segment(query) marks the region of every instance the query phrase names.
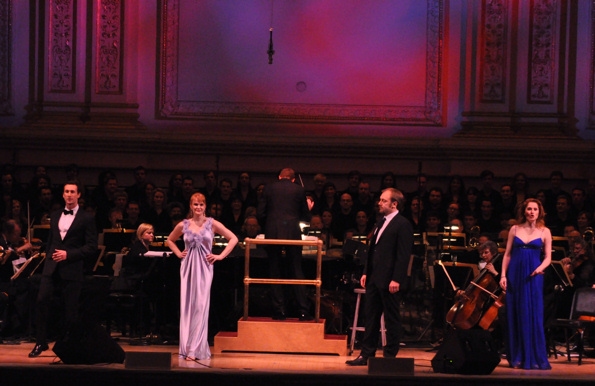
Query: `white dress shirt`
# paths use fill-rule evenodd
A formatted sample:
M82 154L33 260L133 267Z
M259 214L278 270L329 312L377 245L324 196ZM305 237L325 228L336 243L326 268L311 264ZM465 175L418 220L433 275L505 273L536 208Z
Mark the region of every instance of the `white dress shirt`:
M77 205L73 210L73 215L67 215L62 212L59 221L58 226L62 241L63 240L73 221L79 209L79 205Z

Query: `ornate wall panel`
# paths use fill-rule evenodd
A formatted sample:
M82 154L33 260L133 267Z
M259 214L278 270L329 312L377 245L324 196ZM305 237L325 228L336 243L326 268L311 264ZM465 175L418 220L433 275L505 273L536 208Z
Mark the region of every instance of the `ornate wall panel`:
M12 0L1 0L0 3L0 115L12 115L14 112L12 107L11 94L11 76L11 69L12 51L11 47L12 35Z
M286 56L299 49L310 53L309 57L296 57L291 64L303 60L302 72L311 69L312 63L334 54L340 57L350 51L351 62L338 60L331 71L346 75L341 84L343 92L340 97L328 96L336 103L326 103L320 100L301 104L297 96L295 101L285 103L279 100L290 93L272 98L260 97L264 101L240 100L242 95L260 86L259 82L254 82L254 87L247 86L241 77L237 78L237 94L227 98L200 98L187 91L188 83L196 80L198 89L202 77L214 73L202 74L198 65L193 68L195 74L189 75L181 68L194 46L181 53L179 47L189 41L208 41L216 54L214 61L226 55L233 56L243 49L240 35L250 33L243 29L234 38L237 49L225 49L225 34L235 26L213 32L207 28L190 36L182 35L181 30L188 32L186 25L191 19L196 25L214 23L222 11L237 12L236 7L218 8L222 2L206 3L211 7L193 5L196 13L208 13L206 18L188 14L189 3L182 0L163 0L161 11L161 81L159 93L159 112L162 118L179 119L237 119L331 123L341 122L386 125L423 125L440 126L444 122L442 102L442 65L444 46L444 0L365 3L351 2L352 6L364 5L371 9L375 6L391 7L393 20L393 36L386 40L386 34L391 34L390 25L383 30L374 25L374 17L389 19L385 14L346 14L350 8L342 2L325 1L306 3L284 3L284 7L299 7L308 16L299 21L298 12L274 19L282 26L294 23L300 27L306 25L323 30L326 25L337 21L332 19L338 10L354 25L344 21L340 28L344 28L347 35L353 34L354 40L364 33L378 33L377 39L372 35L364 44L371 47L369 54L380 59L390 58L394 62L370 59L367 63L368 72L362 71L355 76L348 70L357 61L366 62L366 55L357 56L349 50L356 46L337 40L324 45L334 31L315 31L310 35L291 32L303 38L292 47L285 47ZM383 103L377 100L380 93L375 90L387 86L381 83L366 83L366 79L378 75L373 72L381 65L386 67L387 84L391 73L403 72L401 82L393 88L394 95L398 91L407 96L419 94L420 105L398 101L394 103ZM402 26L407 19L412 25L410 29L422 27L421 35L426 40L414 46L408 40L406 26ZM254 17L260 17L255 10L271 2L253 1L249 2L248 12L254 12ZM268 67L273 77L279 61L283 60L283 53L276 45L275 64ZM369 98L362 98L363 102L355 103L348 97L351 92L362 94L369 93ZM307 82L297 82L295 88L306 97ZM410 49L402 52L389 51L399 44ZM263 40L265 61L268 36ZM317 95L334 91L332 85ZM288 69L297 72L301 70L297 65ZM362 20L369 20L360 27L356 24ZM374 51L376 43L382 48ZM320 7L313 12L309 7ZM222 75L222 84L228 80ZM406 71L411 71L412 75L407 77ZM214 72L221 71L220 65ZM263 81L270 80L263 76Z
M590 64L590 71L589 78L590 76L589 111L589 123L591 127L595 126L595 0L591 0L591 9L590 36L591 45Z
M50 0L49 23L49 46L48 48L49 92L66 93L75 93L76 46L75 42L76 20L76 0Z
M123 38L124 4L123 0L97 0L97 22L96 61L96 79L95 92L99 94L122 94L123 62Z
M530 31L529 66L527 103L536 103L549 104L553 103L555 90L556 56L556 29L557 25L559 0L531 0Z
M509 4L507 0L484 0L483 7L482 19L480 28L482 37L480 45L481 63L480 74L481 102L486 103L503 103L505 99L507 66L508 38L507 34L508 22L508 8Z

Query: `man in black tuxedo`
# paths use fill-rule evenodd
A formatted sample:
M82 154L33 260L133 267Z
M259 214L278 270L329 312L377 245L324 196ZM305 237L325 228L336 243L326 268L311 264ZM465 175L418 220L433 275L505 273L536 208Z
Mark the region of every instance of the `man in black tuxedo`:
M377 224L370 242L367 259L364 268L360 283L366 290L365 309L365 330L361 353L356 359L347 361L346 364L353 366L362 366L367 365L369 357L374 357L378 345L381 315L384 311L387 343L383 353L384 357L389 358L395 357L399 351L402 329L400 311L400 304L407 277L407 270L413 246L413 230L409 221L400 213L405 201L402 192L394 188L388 188L383 191L378 202L379 212L383 217Z
M63 196L65 203L65 209L51 214L50 227L46 248L46 258L44 264L37 301L36 334L36 344L28 357L37 357L44 351L48 349L47 340L47 324L50 305L55 286L60 290L64 311L62 335L78 318L79 300L83 284L84 272L84 261L95 256L97 252L97 232L93 216L79 207L78 202L82 192L76 182L66 182L63 191Z
M310 217L310 210L313 204L307 201L304 188L294 183L295 179L295 171L290 168L285 168L279 173L278 180L271 184L267 184L259 203L257 212L260 223L265 225L265 238L272 239L301 240L300 220L308 221ZM303 279L302 262L302 246L267 245L266 249L269 261L269 272L271 278L282 278L282 267L290 271L288 275L293 279ZM280 320L286 319L286 313L282 285L272 285L272 301L274 309L273 319ZM298 285L292 285L294 290L299 309L299 320L306 320L312 319L309 313L309 304L304 286ZM286 256L281 256L284 248Z

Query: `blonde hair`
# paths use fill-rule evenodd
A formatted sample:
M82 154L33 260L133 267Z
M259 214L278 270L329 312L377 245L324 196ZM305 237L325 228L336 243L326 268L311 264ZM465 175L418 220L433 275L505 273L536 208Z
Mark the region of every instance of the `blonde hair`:
M150 230L154 230L154 227L150 224L146 223L142 223L138 226L136 234L138 239L141 240L143 235L148 231Z

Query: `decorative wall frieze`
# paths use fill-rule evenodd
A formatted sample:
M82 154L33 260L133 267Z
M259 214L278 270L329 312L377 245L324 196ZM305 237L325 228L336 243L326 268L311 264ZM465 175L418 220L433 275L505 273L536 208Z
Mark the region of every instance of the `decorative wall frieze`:
M120 0L97 0L97 24L96 59L96 79L95 92L99 94L122 94L123 90L122 82L123 74L123 53L122 51L123 43L124 2Z
M49 45L48 50L49 92L64 93L75 93L76 59L76 46L75 42L76 34L76 0L50 0L49 23Z
M14 111L12 106L11 95L12 95L11 90L12 84L11 80L12 76L12 68L11 64L12 56L12 48L11 44L12 38L12 0L1 0L0 3L0 115L13 115Z
M590 30L589 28L590 35L591 49L590 55L589 70L590 89L589 90L589 124L590 128L595 128L595 0L591 0Z
M558 14L558 0L532 0L531 5L530 23L529 64L527 102L530 104L538 103L543 104L550 104L554 102L555 87L556 53L556 39L557 35L556 31Z
M481 56L480 65L480 74L481 102L486 103L503 103L505 99L506 85L508 42L508 37L507 33L508 25L508 8L509 4L507 0L484 0L483 7L482 19L480 28L482 37L479 52Z

